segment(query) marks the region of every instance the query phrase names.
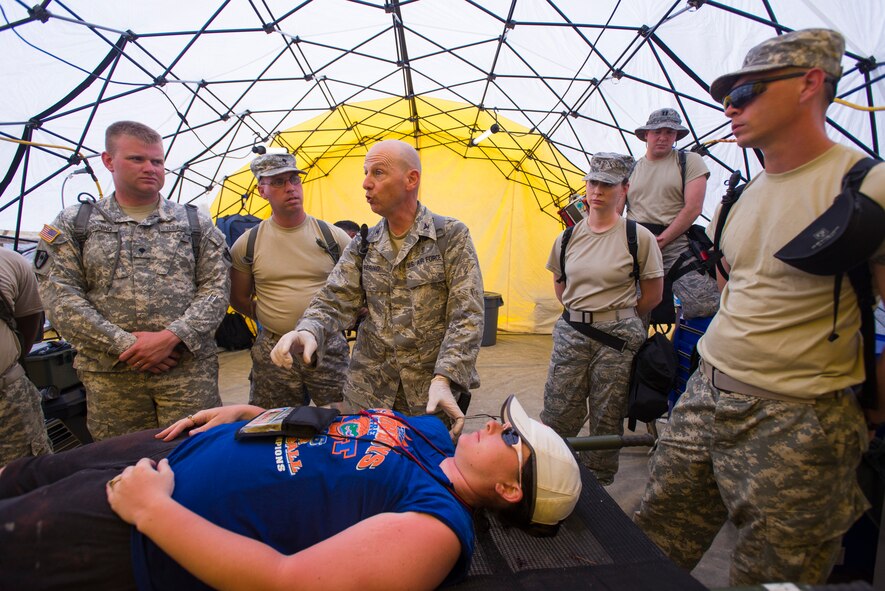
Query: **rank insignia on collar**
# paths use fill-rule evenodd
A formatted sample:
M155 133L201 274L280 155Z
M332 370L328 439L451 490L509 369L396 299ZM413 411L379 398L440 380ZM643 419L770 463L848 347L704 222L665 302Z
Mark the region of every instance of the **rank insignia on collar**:
M48 224L44 224L43 228L39 233L39 237L47 243L51 244L62 233L58 229Z
M34 260L34 265L36 269L41 269L49 259L49 256L47 252L43 250L36 250Z

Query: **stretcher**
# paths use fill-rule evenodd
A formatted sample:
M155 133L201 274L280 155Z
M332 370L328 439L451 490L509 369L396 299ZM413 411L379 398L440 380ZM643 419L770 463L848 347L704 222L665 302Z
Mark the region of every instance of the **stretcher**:
M579 501L572 515L564 521L558 534L551 538L534 538L516 528L506 528L485 512L476 524L476 549L467 579L452 588L458 591L564 591L575 589L600 591L710 591L705 586L671 561L632 521L585 467L579 464L583 487ZM575 451L653 445L658 435L650 424L648 434L566 438ZM813 585L787 583L728 588L713 591L871 591L878 590L863 580L848 583Z
M467 579L453 588L459 591L513 591L542 589L546 591L575 589L617 591L705 591L705 587L669 560L632 522L587 469L581 466L583 488L577 507L554 538L534 538L517 529L502 527L493 517L483 518L476 528L477 546Z

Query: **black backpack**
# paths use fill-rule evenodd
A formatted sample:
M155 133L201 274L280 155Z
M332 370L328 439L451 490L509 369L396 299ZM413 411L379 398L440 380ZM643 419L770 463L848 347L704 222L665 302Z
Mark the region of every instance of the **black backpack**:
M215 334L216 343L221 347L229 351L234 351L248 349L252 347L254 340L254 336L243 316L236 312L228 312L222 320Z
M231 248L238 238L244 233L261 222L261 218L251 215L236 214L217 218L215 223L225 236L228 247Z
M868 264L861 264L846 272L856 296L861 318L862 353L865 370L865 381L861 386L857 397L862 408L877 409L877 400L878 384L876 368L874 307L876 303L872 282L872 275ZM729 179L726 192L722 199L721 207L714 235L713 245L709 252L710 260L714 263L725 280L729 280L729 275L722 263L721 239L725 223L731 209L738 200L747 184L737 186L741 179L739 171L734 171ZM857 162L843 177L842 186L858 191L870 169L882 162L872 158L864 158ZM834 276L833 330L827 339L832 341L840 336L835 332L836 319L838 312L842 275Z
M678 362L675 348L665 333L655 332L643 344L634 356L628 398L628 428L635 431L636 421L652 422L666 413L669 408L669 395L676 385Z

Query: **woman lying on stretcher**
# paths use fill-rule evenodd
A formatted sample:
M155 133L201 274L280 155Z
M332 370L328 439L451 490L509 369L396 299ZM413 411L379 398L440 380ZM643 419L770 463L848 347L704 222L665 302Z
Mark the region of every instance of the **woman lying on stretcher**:
M547 427L529 418L512 395L502 406L503 424L490 420L482 430L462 435L455 450L444 424L433 416L407 417L385 409L338 417L323 432L311 437L275 436L237 439L235 434L262 409L243 405L204 410L164 430L135 433L78 448L66 453L16 460L0 472L0 573L9 589L201 589L353 589L433 588L465 577L474 545L472 510L486 507L513 525L552 533L576 505L581 486L577 464L564 441ZM191 437L177 437L190 428Z

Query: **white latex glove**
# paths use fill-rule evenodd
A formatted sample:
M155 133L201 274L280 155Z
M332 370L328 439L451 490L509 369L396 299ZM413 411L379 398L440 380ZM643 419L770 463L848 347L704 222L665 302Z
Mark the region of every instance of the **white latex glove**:
M453 441L457 441L463 428L465 419L463 413L459 407L451 391L449 379L444 376L438 375L432 379L428 393L428 403L426 409L427 414L433 413L440 409L452 420L452 428L450 432Z
M317 349L317 341L313 334L307 331L291 331L282 336L271 352L270 356L273 363L278 366L283 368L290 369L293 364L292 353L300 353L305 364L310 366L312 357Z

